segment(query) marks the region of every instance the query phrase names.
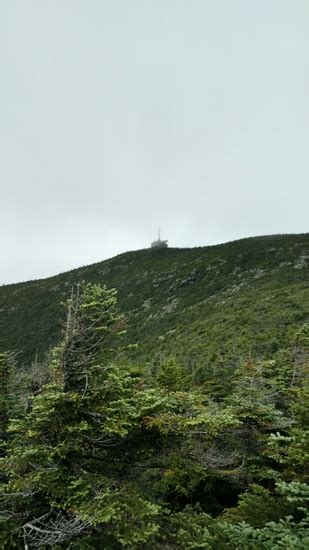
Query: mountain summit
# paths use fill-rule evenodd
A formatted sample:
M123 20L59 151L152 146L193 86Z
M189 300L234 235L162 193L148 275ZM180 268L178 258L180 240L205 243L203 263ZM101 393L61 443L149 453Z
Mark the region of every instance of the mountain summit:
M171 354L199 369L219 368L223 363L233 365L243 355L267 356L273 352L308 318L309 304L308 282L309 234L281 235L250 238L219 245L187 249L165 248L141 250L122 254L111 259L44 279L0 287L0 350L13 350L18 352L20 362L30 363L36 355L40 356L59 340L64 309L61 304L68 298L73 284L84 281L103 284L118 291L118 302L128 321L127 343L138 343L138 348L131 353L134 360L158 361Z

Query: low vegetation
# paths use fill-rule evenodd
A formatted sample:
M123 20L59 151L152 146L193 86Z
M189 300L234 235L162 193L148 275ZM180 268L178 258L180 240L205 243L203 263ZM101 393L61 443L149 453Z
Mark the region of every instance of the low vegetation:
M25 372L18 367L12 354L0 354L1 394L1 481L0 546L4 548L141 549L304 549L308 547L308 488L306 476L308 441L308 387L306 376L309 336L308 325L304 321L305 282L301 268L295 267L295 259L303 249L301 238L288 237L285 248L297 248L298 252L284 258L293 265L275 275L273 259L266 269L267 252L263 250L260 263L257 246L254 273L250 273L250 255L242 265L242 287L227 275L239 264L224 267L211 279L213 287L210 291L198 268L188 274L188 265L195 265L203 251L186 251L186 272L164 281L139 286L139 293L131 286L137 312L130 308L130 318L136 321L126 336L127 317L119 314L116 301L116 292L98 284L75 285L67 303L67 315L61 339L40 368L39 359ZM163 271L173 270L173 255L179 259L180 251L160 251L161 279ZM155 284L161 285L162 302L149 311ZM139 332L145 336L139 349L131 349L141 318L144 323ZM206 306L212 320L221 324L213 328L205 316L198 325L198 315ZM242 311L242 332L236 337L231 324ZM140 257L150 262L150 251L123 256L118 262ZM31 291L31 285L16 286L16 300ZM167 316L175 314L180 303L181 312L173 326L166 324ZM194 304L189 289L199 283L198 299ZM170 301L164 300L163 284L173 297ZM199 361L184 362L195 350ZM44 289L47 307L51 290ZM221 260L225 259L224 249L219 247ZM206 265L216 265L209 255ZM249 318L248 306L256 321ZM287 303L287 318L282 312ZM157 339L158 330L165 339ZM168 341L165 330L172 334ZM161 342L166 346L156 351ZM238 296L235 304L230 296ZM268 305L261 304L262 295ZM168 290L175 284L178 290Z
M225 548L238 549L308 548L308 505L308 383L308 235L289 235L246 239L218 246L193 249L142 250L123 254L113 259L47 279L0 287L0 446L1 478L0 546L4 548L149 549Z
M85 281L117 289L119 307L129 322L125 343L139 346L131 350L130 356L134 362L160 363L166 356L175 355L180 363L191 368L199 375L219 373L222 368L230 370L237 367L240 361L250 355L259 359L272 357L273 353L281 349L308 318L309 303L308 284L309 234L250 238L221 245L188 249L143 250L126 253L106 261L46 279L0 287L0 351L15 350L19 364L28 366L37 359L41 360L49 349L59 342L61 327L60 320L64 320L64 309L61 304L68 299L73 285Z

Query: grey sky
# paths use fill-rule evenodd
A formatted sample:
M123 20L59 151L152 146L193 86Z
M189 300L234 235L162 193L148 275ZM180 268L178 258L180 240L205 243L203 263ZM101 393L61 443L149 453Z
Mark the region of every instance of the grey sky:
M194 246L211 244L254 235L308 231L309 163L309 0L0 0L0 239L1 249L0 284L45 276L107 258L124 251L147 247L160 225L171 246Z

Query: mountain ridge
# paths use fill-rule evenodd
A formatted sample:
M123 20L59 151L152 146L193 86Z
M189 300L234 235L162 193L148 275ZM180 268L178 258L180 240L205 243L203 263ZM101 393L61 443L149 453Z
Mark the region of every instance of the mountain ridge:
M134 250L128 250L107 258L87 264L62 271L60 271L55 274L49 275L45 277L40 277L32 279L27 279L23 281L18 281L10 283L3 283L1 286L5 288L17 285L24 285L48 280L63 275L77 271L81 269L90 268L106 262L109 262L123 256L136 253L151 250L153 254L155 250L149 247L145 248L141 248ZM239 243L245 241L259 239L268 239L284 237L303 236L309 235L309 233L277 233L279 234L262 235L250 237L243 237L239 239L234 239L230 241L225 241L220 243L205 245L201 245L193 247L177 247L169 246L168 249L171 250L184 251L202 249L210 249L230 245L234 243Z
M132 353L132 360L154 361L173 353L186 363L189 359L195 368L220 362L220 356L227 356L234 363L237 355L248 354L252 348L255 355L266 354L280 345L281 340L306 321L308 313L308 285L309 233L288 235L271 235L245 238L211 246L190 248L144 249L122 253L112 258L81 267L46 278L0 286L0 349L13 349L19 353L21 362L31 363L37 352L40 357L47 349L58 341L60 334L60 321L64 313L61 303L69 296L71 286L83 280L117 288L120 308L128 319L127 343L139 342L139 350ZM224 334L219 346L220 333Z

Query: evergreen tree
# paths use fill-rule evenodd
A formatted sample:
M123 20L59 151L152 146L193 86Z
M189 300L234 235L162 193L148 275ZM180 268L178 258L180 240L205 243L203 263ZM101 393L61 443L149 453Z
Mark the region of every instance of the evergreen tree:
M68 318L62 343L53 351L51 368L55 379L33 397L31 407L23 418L12 420L9 428L11 440L5 467L9 477L6 490L6 502L17 544L22 533L26 544L30 546L66 544L72 539L77 548L87 548L88 543L104 548L143 547L161 530L161 518L166 514L172 493L190 496L185 485L190 479L191 491L195 489L201 477L202 465L184 455L201 439L212 440L225 427L234 423L234 419L223 411L209 406L200 394L146 386L127 367L115 363L115 338L123 328L123 323L117 312L115 292L96 286L85 285L80 293L74 294L68 304ZM168 498L161 497L167 478L170 489ZM183 459L177 460L177 449L184 453Z
M135 550L205 548L238 549L306 548L308 537L306 533L308 493L305 477L308 412L306 405L308 394L305 377L304 329L298 335L294 351L279 350L272 361L244 361L227 381L223 379L219 399L210 398L204 386L191 388L185 370L172 358L162 363L152 378L119 357L118 336L125 330L125 321L117 311L116 293L98 285L83 285L74 290L67 304L68 315L61 342L51 355L46 383L37 387L22 415L16 413L11 356L0 354L2 439L6 442L2 447L3 483L0 546L4 548L42 547L88 549L94 548L111 549L131 548Z
M0 353L0 456L3 456L5 452L5 446L7 438L7 429L13 406L12 389L13 367L13 357L6 353Z

